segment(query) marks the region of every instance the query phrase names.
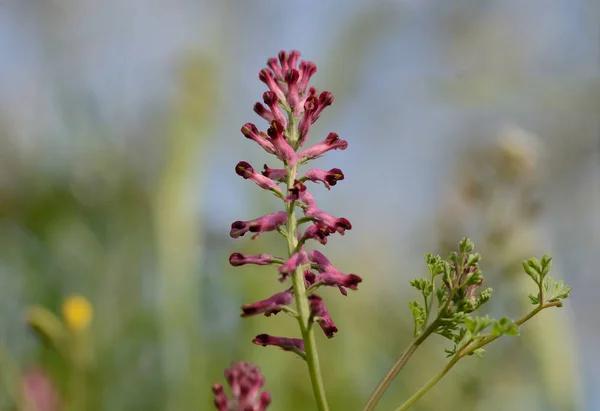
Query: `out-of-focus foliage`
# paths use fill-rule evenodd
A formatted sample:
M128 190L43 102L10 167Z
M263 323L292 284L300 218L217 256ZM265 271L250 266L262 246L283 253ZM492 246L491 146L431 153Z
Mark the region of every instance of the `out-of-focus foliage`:
M231 268L226 261L231 252L283 254L284 246L276 234L238 243L228 238L228 223L272 212L277 202L237 177L232 169L238 160L266 161L238 132L243 123L257 120L250 108L263 92L255 72L280 49L297 48L320 66L315 81L337 97L331 112L324 111L321 122L349 141L349 161L338 165L333 155L323 167L342 167L346 177L325 209L348 218L354 226L341 243L331 239L330 254L340 270L359 274L365 279L360 293L327 295L329 311L341 332L330 340L318 335L319 352L332 410L357 409L413 335L412 317L405 303L413 296L407 279L423 275L422 253L445 254L461 237L472 236L484 258L481 264L488 285L504 297L491 302L489 312L519 316L527 307L528 278L518 274L523 259L551 251L559 277L564 275L575 291L565 309L544 313L526 325L520 336L490 347L483 359L466 359L413 409L486 410L551 410L582 410L594 400L593 364L600 365L594 346L600 326L592 309L599 283L593 267L593 250L599 249L599 209L598 80L589 74L598 66L580 56L599 45L577 31L567 42L565 26L587 27L587 20L559 1L484 7L479 1L462 1L455 7L442 2L385 1L344 3L344 7L314 0L294 14L273 2L132 2L131 7L115 2L7 2L0 14L0 61L0 382L0 410L14 410L20 380L44 370L70 409L119 410L210 409L210 386L234 360L251 361L261 367L276 410L309 410L314 404L305 367L289 353L250 344L258 333L296 336L296 325L281 318L239 320L239 305L268 297L280 289L276 273L264 268ZM29 307L43 307L62 319L62 302L72 294L82 295L92 303L94 315L89 330L90 362L78 370L26 325ZM443 365L445 341L433 338L420 349L380 403L381 410L395 408ZM321 124L312 137L315 142L330 132ZM74 389L82 395L74 406L69 396Z

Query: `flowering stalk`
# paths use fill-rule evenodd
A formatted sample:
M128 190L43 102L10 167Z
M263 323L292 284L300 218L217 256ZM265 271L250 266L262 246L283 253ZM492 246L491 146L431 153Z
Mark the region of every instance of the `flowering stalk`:
M283 201L285 211L278 211L247 221L237 221L232 224L230 236L237 239L249 232L253 233L252 240L267 231L277 231L287 239L287 258L282 258L266 254L248 256L234 252L229 259L232 266L239 266L248 264L276 266L282 283L290 276L293 285L284 291L252 304L242 305L242 317L262 314L268 317L283 311L295 317L299 324L301 339L261 334L254 338L253 343L264 346L276 346L284 350L293 352L306 361L314 393L319 410L329 410L321 374L313 326L318 323L328 338L332 338L338 330L330 316L324 302L315 292L322 286L337 287L343 295L347 295L347 288L355 290L362 279L354 274L345 274L336 269L323 254L315 250L307 252L305 246L310 239L326 245L328 236L335 233L342 235L353 227L347 219L335 217L319 209L313 196L307 191L306 182L322 183L328 190L345 177L340 169L322 170L311 168L303 176L299 176L299 167L332 150L345 150L348 142L340 139L336 133L329 133L325 140L301 151L312 125L319 117L324 108L332 104L333 96L326 91L320 93L313 87L308 87L309 80L316 71L315 63L299 60L300 54L296 50L289 53L282 51L277 58L268 59L267 68L260 71L259 77L270 89L262 95L264 103L256 103L253 110L270 124L266 133L259 130L254 124L248 123L242 127L242 134L282 162L281 168L271 168L265 164L263 173L258 173L249 163L242 161L236 167L236 173L275 195ZM299 208L304 213L304 217L298 217L295 211ZM310 223L306 229L301 230L300 225ZM289 307L295 299L296 310ZM281 182L285 184L285 193L280 187Z

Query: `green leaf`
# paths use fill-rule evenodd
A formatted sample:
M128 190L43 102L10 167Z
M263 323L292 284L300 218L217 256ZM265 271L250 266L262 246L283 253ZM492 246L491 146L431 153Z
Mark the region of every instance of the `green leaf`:
M539 273L534 270L536 269L531 268L527 261L523 261L522 263L525 273L530 276L535 283L538 284L540 283L540 277Z
M477 270L470 274L467 278L465 282L466 285L475 285L480 283L483 279L482 271L478 268Z
M477 264L481 261L481 255L478 253L473 253L475 254L470 254L467 260L467 262L466 266L469 267L475 266Z
M552 259L549 254L545 254L542 258L541 263L542 269L540 274L543 279L546 275L547 275L551 268L552 264Z
M465 237L460 241L459 245L459 249L460 253L464 255L470 253L474 248L474 244L469 238Z
M473 338L477 337L483 330L493 323L493 320L489 316L481 317L473 317L467 316L464 321L465 326L468 332L471 336Z
M433 285L430 280L423 278L420 278L410 281L410 285L414 288L422 292L422 294L426 297L428 297L433 291Z
M527 265L533 269L536 271L534 272L541 273L542 271L542 266L540 262L536 257L533 257L528 260L527 261Z
M476 309L480 307L491 299L493 291L493 289L491 288L486 288L479 293L476 304Z
M460 263L460 259L458 253L454 251L452 251L449 256L449 260L453 263L458 267Z
M447 297L446 295L446 291L447 289L445 284L443 284L436 290L436 294L438 301L439 305L441 306L444 304Z
M531 293L528 294L528 295L530 302L534 305L538 305L539 303L539 294L537 295L535 295Z
M519 330L518 326L514 322L514 321L507 317L503 317L503 318L496 322L492 326L492 334L495 336L505 335L514 336L519 336Z
M446 354L446 358L453 357L451 356L455 355L457 348L458 348L457 345L454 345L453 349L449 350L450 349L444 349L444 351Z
M417 330L421 328L425 321L425 311L423 305L416 301L410 301L409 303L409 307L413 315L415 326Z
M546 302L555 302L559 301L568 297L571 291L571 287L564 284L563 280L556 281L549 276L544 279L544 287L546 295Z
M468 355L475 355L479 358L483 358L483 354L485 353L485 349L481 348L479 348L474 350Z

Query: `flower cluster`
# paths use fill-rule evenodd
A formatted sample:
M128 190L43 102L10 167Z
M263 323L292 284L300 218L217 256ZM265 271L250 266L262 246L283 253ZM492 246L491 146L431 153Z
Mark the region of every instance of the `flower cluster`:
M212 390L215 396L214 403L216 407L219 411L265 411L271 402L271 397L269 393L260 391L265 382L264 377L260 374L260 370L250 363L243 362L231 363L231 368L227 369L224 374L231 391L231 398L227 397L221 384L217 383L213 385Z
M281 51L277 58L269 59L266 67L259 72L259 78L270 89L263 94L263 103L257 102L253 110L269 124L266 132L260 131L254 124L248 123L241 128L242 135L253 141L281 162L280 168L272 168L265 164L261 173L244 161L239 162L235 168L236 173L245 179L250 180L263 189L271 192L283 201L285 211L278 211L247 221L236 221L231 226L230 237L237 238L252 232L252 240L265 232L276 231L286 237L289 255L283 258L267 254L247 255L237 252L232 254L229 260L232 266L240 266L248 264L277 266L280 281L284 282L291 276L293 284L285 290L263 300L242 306L242 318L262 314L268 316L284 311L298 318L303 336L313 323L319 325L327 337L332 338L338 330L330 316L323 299L314 293L321 286L337 287L343 295L347 295L347 289L356 290L361 278L354 274L345 274L335 268L323 254L315 250L307 251L304 244L311 239L325 245L330 235L336 233L342 235L353 227L347 219L333 216L318 208L315 198L307 190L306 182L321 183L329 190L345 177L339 167L326 170L311 168L299 176L298 168L332 150L345 150L348 144L335 133L330 133L323 141L305 149L302 149L312 125L319 117L324 109L333 103L333 95L327 91L319 92L313 87L309 87L309 80L316 71L316 64L299 60L301 54L295 50L288 53ZM305 344L303 339L280 337L260 334L252 342L264 346L271 345L303 355ZM300 209L305 216L296 219L296 209ZM297 313L290 305L296 301ZM309 224L302 230L298 229L301 224Z

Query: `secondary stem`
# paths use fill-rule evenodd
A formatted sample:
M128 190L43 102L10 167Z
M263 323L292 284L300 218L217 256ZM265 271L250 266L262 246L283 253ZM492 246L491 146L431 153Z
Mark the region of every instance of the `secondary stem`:
M462 357L456 354L448 364L443 368L441 372L432 378L402 405L395 411L404 411L409 409L413 405L434 386L440 381L443 377Z
M503 335L501 334L486 334L476 341L474 341L464 346L460 349L457 352L444 368L437 375L432 378L395 411L406 411L441 380L452 367L461 359L476 350L492 342ZM522 325L534 316L544 309L557 306L561 306L562 302L556 301L558 302L545 303L541 303L536 308L514 323L517 325Z
M381 398L392 382L405 365L416 350L423 342L439 325L439 320L436 319L418 336L413 340L390 369L381 381L374 391L362 411L370 411L374 410Z
M329 411L325 390L321 374L316 343L312 327L309 321L310 313L303 271L299 266L293 273L292 278L297 309L298 313L297 317L300 327L305 348L306 360L314 394L319 411ZM287 212L288 218L286 226L287 230L287 241L289 258L293 255L298 244L298 224L295 211L295 201L291 201L287 207ZM289 195L289 190L293 187L297 174L297 165L292 166L286 166L287 178L287 190ZM295 142L297 138L297 133L294 116L290 113L290 118L288 130L288 134L291 141Z

